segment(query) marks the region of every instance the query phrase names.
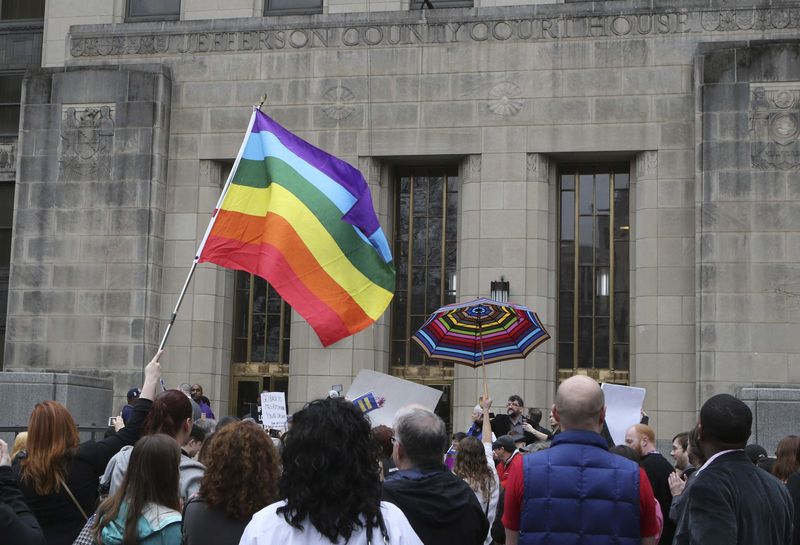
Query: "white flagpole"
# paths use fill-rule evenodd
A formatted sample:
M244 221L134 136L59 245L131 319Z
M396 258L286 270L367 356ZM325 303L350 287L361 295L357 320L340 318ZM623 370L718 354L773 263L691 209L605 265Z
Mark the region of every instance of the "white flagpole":
M190 269L168 323L164 334L158 349L159 351L163 349L170 333L187 290L192 277L196 269L203 249L206 243L218 215L219 209L223 202L239 164L255 121L256 114L256 110L260 110L260 106L253 106L253 111L251 115L245 137L243 140L233 166L229 174L209 223L204 235L196 252Z

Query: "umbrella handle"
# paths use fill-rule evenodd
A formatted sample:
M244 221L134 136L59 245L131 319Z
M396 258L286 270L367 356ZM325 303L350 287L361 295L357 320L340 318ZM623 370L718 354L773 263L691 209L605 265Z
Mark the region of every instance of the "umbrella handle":
M483 376L484 399L489 399L488 387L488 383L486 369L485 365L484 350L482 336L482 322L479 318L478 323L478 327L479 339L481 355L481 364Z

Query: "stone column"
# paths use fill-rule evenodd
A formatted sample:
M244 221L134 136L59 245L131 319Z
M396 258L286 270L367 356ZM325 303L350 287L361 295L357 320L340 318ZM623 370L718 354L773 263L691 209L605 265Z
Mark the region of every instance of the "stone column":
M126 69L110 67L42 70L30 74L24 79L21 117L20 154L14 223L5 360L8 370L62 370L99 369L108 371L113 379L117 403L122 401L127 388L141 384L141 370L155 351L160 329L165 187L171 79L161 67Z
M643 151L636 156L632 179L631 214L633 223L631 265L632 276L630 334L631 342L630 385L646 388L645 409L651 417L650 424L661 438L668 438L691 427L694 417L694 332L694 276L693 211L685 191L687 165L662 160L662 151Z
M459 301L488 295L491 281L504 277L510 284L510 301L530 307L537 311L549 330L553 330L555 302L548 286L555 279L555 216L552 212L555 195L552 188L549 158L540 154L529 154L522 151L510 153L492 153L467 157L462 166L462 205L459 256ZM530 407L547 407L552 401L555 358L555 341L549 341L526 358L487 365L490 393L498 410L504 410L506 398L518 393ZM455 369L454 430L460 429L469 422L469 415L482 390L482 370L457 365Z
M164 379L169 387L175 387L182 383L201 384L216 416L228 415L230 365L231 357L233 299L235 272L210 263L204 263L197 267L189 285L167 344L164 359ZM206 230L230 170L230 165L219 160L187 159L187 148L192 149L192 141L197 135L184 134L185 128L177 123L171 135L173 145L170 160L170 177L165 206L167 211L164 232L164 254L162 296L162 317L167 318L173 310L186 279L195 253ZM176 118L184 117L176 112Z
M557 382L556 359L557 345L556 318L558 229L557 184L555 163L548 155L530 152L527 156L527 219L526 242L526 295L521 301L511 300L527 306L536 312L552 338L537 348L526 359L524 399L528 407L537 407L543 410L542 425L546 426L548 411L553 402Z

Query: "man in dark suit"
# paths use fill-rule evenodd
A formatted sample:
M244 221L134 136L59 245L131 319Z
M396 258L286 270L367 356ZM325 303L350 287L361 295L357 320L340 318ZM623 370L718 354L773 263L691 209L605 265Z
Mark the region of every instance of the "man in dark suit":
M783 545L791 542L793 509L790 497L784 485L771 475L753 465L743 450L751 433L752 413L743 402L727 394L720 394L710 398L701 408L697 431L698 443L707 460L696 472L692 486L687 488L686 506L679 518L674 545Z

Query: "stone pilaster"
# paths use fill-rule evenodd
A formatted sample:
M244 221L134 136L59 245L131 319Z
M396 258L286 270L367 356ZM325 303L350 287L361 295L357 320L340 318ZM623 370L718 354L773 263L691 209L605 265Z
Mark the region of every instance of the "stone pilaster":
M14 370L75 370L100 368L111 372L118 401L129 387L141 384L141 370L155 351L160 327L166 165L171 89L171 79L165 70L102 68L37 71L25 77L21 118L20 151L9 295L8 331L5 349L6 368Z
M800 282L796 281L800 263L800 191L797 184L800 114L800 48L793 42L742 44L737 42L703 46L696 58L699 159L695 199L697 212L698 322L698 406L712 395L723 392L739 395L744 387L780 387L799 383L800 323ZM766 434L773 438L791 433L791 419L784 419L785 427L779 429L772 425Z

